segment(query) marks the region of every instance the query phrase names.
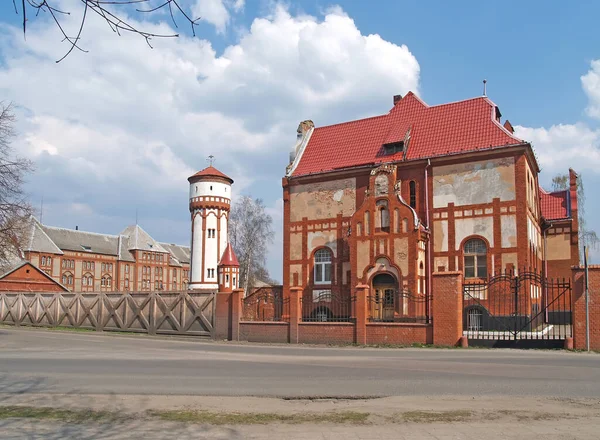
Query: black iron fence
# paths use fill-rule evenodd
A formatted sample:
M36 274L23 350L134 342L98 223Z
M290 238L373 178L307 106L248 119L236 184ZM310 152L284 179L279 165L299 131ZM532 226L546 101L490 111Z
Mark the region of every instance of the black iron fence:
M571 295L571 283L569 279L559 279L547 278L533 270L501 273L483 280L475 279L466 279L463 284L463 332L471 340L497 340L504 341L527 340L562 340L572 336Z
M368 315L371 322L423 323L430 323L429 306L429 299L428 295L422 294L413 294L407 290L385 289L375 290L368 298Z
M352 306L355 300L355 297L346 296L334 294L329 291L320 292L314 290L312 295L304 295L301 299L302 321L305 322L350 322L352 318Z
M244 299L242 315L242 321L288 321L290 313L290 305L289 298L284 298L280 295L275 295L269 292L260 292Z

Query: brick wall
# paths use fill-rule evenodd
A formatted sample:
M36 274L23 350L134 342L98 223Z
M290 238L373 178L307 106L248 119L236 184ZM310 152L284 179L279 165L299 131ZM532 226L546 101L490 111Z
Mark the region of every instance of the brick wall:
M354 343L355 325L352 323L314 323L300 323L298 327L298 343L324 344L335 344Z
M239 336L240 340L251 342L286 343L289 342L289 323L285 322L240 322L239 327Z
M573 329L574 349L586 349L586 301L585 294L584 269L580 268L573 268L573 292L572 297ZM600 350L600 266L596 265L588 267L589 301L590 335L590 349L595 350Z
M414 343L421 344L431 344L433 341L433 326L426 324L394 323L368 323L366 326L366 340L367 344L381 344L404 345L409 345Z

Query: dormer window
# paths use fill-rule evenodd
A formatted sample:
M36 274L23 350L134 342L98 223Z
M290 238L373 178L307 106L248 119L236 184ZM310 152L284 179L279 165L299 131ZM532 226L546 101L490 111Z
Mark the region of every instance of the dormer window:
M395 154L399 152L403 152L404 150L404 141L399 141L401 142L397 142L386 144L384 144L384 147L385 155L390 155Z
M92 250L91 246L83 245L81 245L82 249L86 251L90 251Z

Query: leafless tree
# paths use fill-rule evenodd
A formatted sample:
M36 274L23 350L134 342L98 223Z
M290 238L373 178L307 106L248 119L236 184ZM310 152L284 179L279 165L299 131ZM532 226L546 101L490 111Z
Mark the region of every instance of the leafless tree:
M600 240L595 231L588 229L585 216L585 203L586 199L582 175L580 173L577 178L577 201L578 215L580 254L580 261L583 261L584 246L588 248L597 249ZM569 176L566 174L559 174L552 178L553 191L556 191L569 189Z
M183 17L184 21L191 27L191 32L195 37L195 28L200 18L192 19L180 4L182 0L73 0L74 5L78 2L83 5L79 27L75 35L69 35L62 21L65 17L71 15L73 11L56 7L57 0L13 0L13 5L16 13L22 16L22 23L24 35L26 35L28 22L31 16L37 17L41 13L48 13L63 37L63 42L67 42L69 47L64 56L57 61L57 63L63 60L75 49L86 52L80 45L80 42L85 24L90 14L95 14L103 19L111 30L119 35L126 33L136 34L144 38L151 49L151 38L169 38L178 37L179 33L167 34L157 34L140 29L128 19L126 13L121 12L127 7L134 7L137 14L150 14L162 10L168 10L173 24L177 28L176 16Z
M261 199L253 199L248 196L241 196L234 204L231 211L229 223L229 232L230 240L240 264L240 285L249 293L257 281L271 282L266 269L266 257L268 244L273 241L272 217L265 211L265 207Z
M15 156L11 145L11 141L15 134L14 129L15 118L11 104L0 103L0 267L6 267L16 257L20 257L22 241L26 238L24 233L32 209L25 196L23 186L26 175L32 171L33 165L29 160Z

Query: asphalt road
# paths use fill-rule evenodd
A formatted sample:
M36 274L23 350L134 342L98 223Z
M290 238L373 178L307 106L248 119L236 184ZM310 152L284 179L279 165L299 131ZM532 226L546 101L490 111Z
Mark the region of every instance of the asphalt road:
M405 349L338 348L295 346L240 345L168 338L5 328L0 329L0 393L152 394L235 396L451 396L511 396L600 397L600 355L557 351Z

